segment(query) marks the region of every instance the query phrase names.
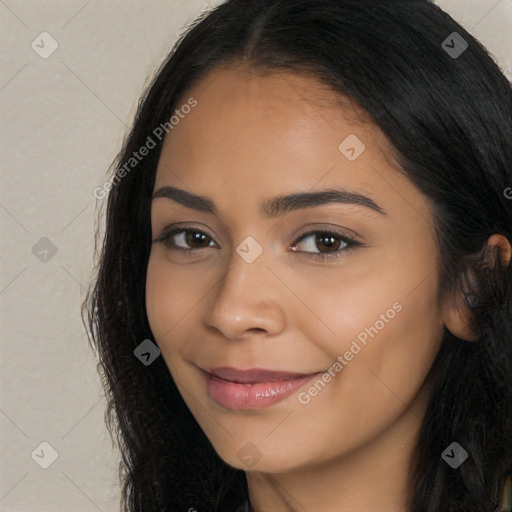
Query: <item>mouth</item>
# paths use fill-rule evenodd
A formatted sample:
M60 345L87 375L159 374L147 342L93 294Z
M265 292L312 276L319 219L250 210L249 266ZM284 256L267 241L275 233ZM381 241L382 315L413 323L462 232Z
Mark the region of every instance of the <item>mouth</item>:
M307 373L300 373L284 371L278 371L255 368L256 369L241 370L229 367L224 367L205 370L201 369L206 381L208 396L218 404L229 409L247 410L264 408L283 400L322 372Z

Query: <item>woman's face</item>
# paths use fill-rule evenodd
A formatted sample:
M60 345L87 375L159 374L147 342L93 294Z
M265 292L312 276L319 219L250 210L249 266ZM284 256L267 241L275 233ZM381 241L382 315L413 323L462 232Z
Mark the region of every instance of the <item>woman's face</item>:
M229 67L213 72L184 98L196 106L183 109L165 141L157 171L151 213L153 242L147 273L147 312L154 337L187 405L220 456L234 467L277 473L309 465L326 463L371 448L383 458L386 450L406 445L415 437L425 409L427 393L426 377L438 350L443 332L442 310L438 300L437 252L427 200L399 170L385 151L386 140L375 124L361 117L335 94L314 80L291 73L267 75L242 73L241 68Z

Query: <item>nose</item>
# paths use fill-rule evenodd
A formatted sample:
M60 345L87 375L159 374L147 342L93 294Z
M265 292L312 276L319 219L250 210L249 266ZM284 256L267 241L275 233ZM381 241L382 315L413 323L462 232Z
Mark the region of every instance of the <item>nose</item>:
M204 319L206 326L217 330L226 338L232 340L239 340L257 335L278 335L286 326L286 317L282 305L283 286L267 266L265 259L262 255L254 262L248 263L235 253L231 259L229 266L211 295L210 306L205 314Z

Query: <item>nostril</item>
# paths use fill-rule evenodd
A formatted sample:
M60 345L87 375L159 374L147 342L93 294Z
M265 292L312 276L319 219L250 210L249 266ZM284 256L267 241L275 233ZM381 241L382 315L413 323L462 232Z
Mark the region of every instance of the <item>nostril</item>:
M265 333L266 331L265 329L261 328L251 328L246 331L254 333L262 332Z

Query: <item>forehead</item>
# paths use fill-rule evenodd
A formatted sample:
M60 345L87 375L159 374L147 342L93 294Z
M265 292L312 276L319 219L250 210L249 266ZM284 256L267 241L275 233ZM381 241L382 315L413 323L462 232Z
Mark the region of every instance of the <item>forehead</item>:
M243 64L230 64L213 70L198 84L190 90L188 96L193 96L201 100L203 113L218 113L220 109L236 112L245 110L247 114L254 113L253 107L266 115L271 112L274 119L280 115L284 118L296 115L307 121L322 120L329 125L331 120L342 118L349 124L371 124L375 130L377 125L372 124L369 116L356 102L334 90L329 86L318 79L308 75L287 70L259 70Z
M204 96L228 97L232 101L242 101L250 99L252 101L260 101L262 105L273 106L288 104L298 104L304 102L327 108L337 106L336 93L324 83L308 75L287 70L264 70L255 68L242 64L228 64L213 70L198 84L192 90Z
M231 66L215 70L184 95L179 104L185 105L192 97L198 104L184 116L166 137L156 175L155 190L164 186L175 186L197 194L212 197L221 209L237 215L251 204L259 204L269 197L323 188L342 188L363 194L384 205L388 199L396 204L389 206L400 208L400 199L407 195L409 202L424 210L425 202L422 195L405 176L391 157L390 146L384 134L362 109L356 104L316 79L291 72L261 73L245 68ZM355 160L349 159L345 153L347 143L361 153Z
M390 156L389 145L385 136L370 119L367 113L352 100L334 91L322 82L311 77L287 71L265 73L240 65L223 66L214 70L183 96L177 106L177 111L193 97L197 102L197 106L174 126L164 142L163 159L175 161L185 155L188 159L209 158L212 163L222 157L221 146L229 140L231 145L231 154L246 147L250 139L254 140L253 148L277 150L276 145L280 144L279 151L275 151L274 158L278 153L291 159L293 154L304 157L319 155L310 151L315 141L321 144L323 152L327 151L337 158L339 154L339 143L348 135L358 133L367 148L389 160ZM307 146L300 144L308 140Z

